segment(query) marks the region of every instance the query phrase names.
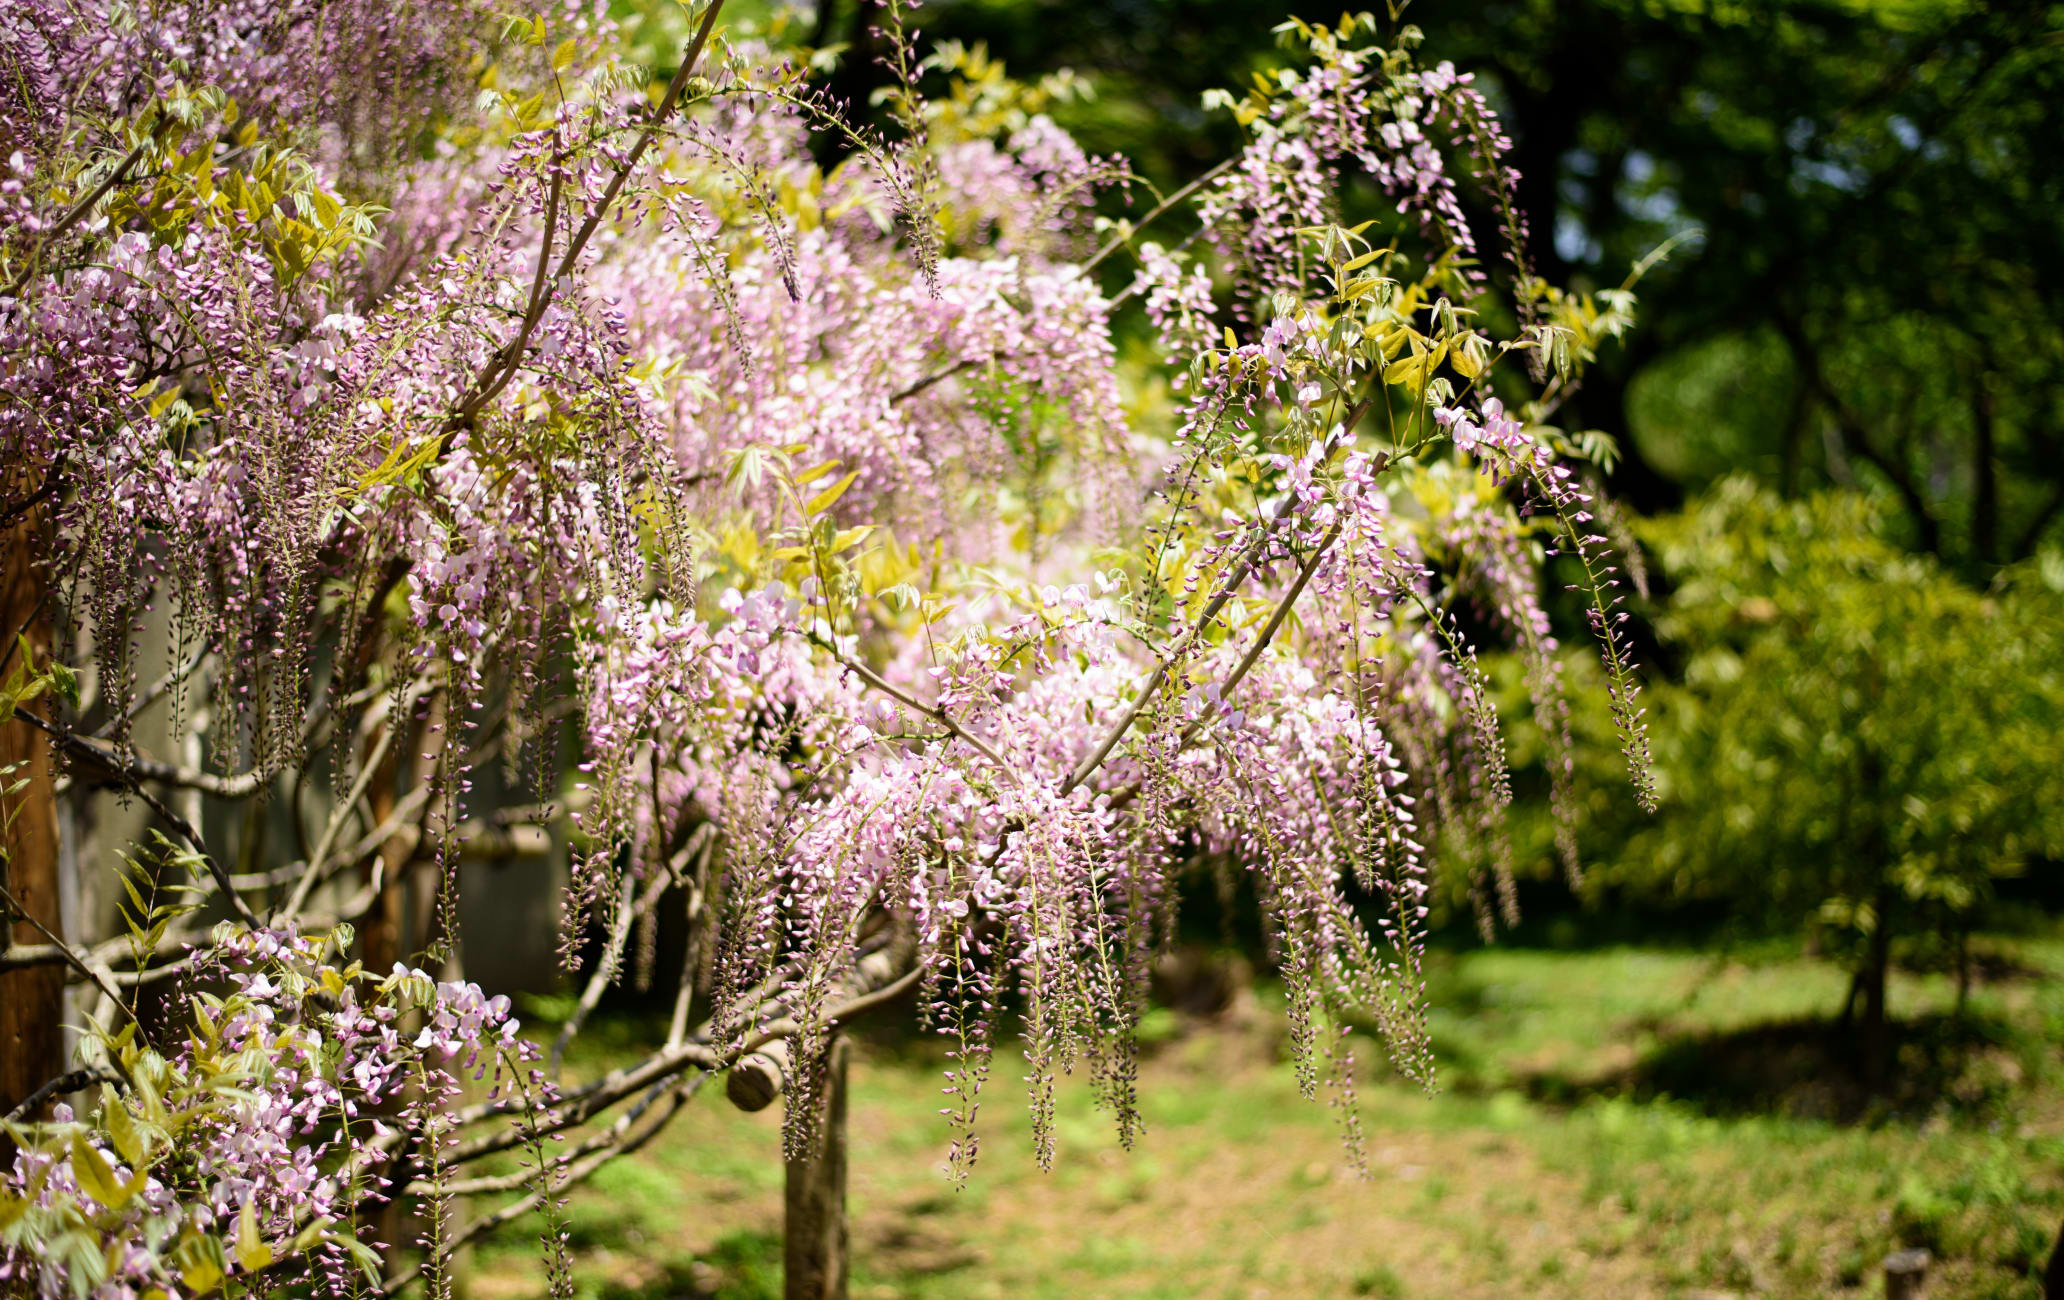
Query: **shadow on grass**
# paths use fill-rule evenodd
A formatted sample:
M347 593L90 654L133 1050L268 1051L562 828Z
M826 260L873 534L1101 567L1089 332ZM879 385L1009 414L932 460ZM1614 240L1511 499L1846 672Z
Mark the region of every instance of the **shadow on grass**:
M633 1286L618 1282L606 1284L600 1292L602 1300L779 1300L783 1291L783 1243L779 1234L761 1231L736 1231L719 1238L709 1250L690 1262L669 1264L662 1276Z
M670 1262L660 1276L636 1283L610 1282L601 1289L600 1300L776 1300L783 1295L784 1243L778 1231L740 1230L726 1234L692 1260ZM950 1274L980 1264L981 1256L922 1219L930 1207L920 1203L910 1218L856 1237L849 1261L860 1269L860 1282L881 1271L899 1279Z
M1804 1018L1669 1039L1629 1067L1585 1077L1546 1070L1521 1077L1521 1087L1537 1100L1570 1104L1593 1096L1614 1095L1641 1101L1674 1099L1716 1116L1772 1114L1844 1124L1909 1121L1940 1115L1971 1122L1997 1116L2024 1079L2022 1034L2012 1025L1985 1016L1941 1014L1890 1025L1891 1061L1880 1081L1872 1080L1857 1033L1826 1019Z

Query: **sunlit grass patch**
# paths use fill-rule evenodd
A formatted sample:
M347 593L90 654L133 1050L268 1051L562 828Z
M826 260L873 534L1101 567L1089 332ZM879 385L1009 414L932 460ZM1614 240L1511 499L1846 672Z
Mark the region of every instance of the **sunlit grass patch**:
M1436 1096L1371 1075L1361 1094L1369 1178L1350 1169L1327 1106L1303 1100L1281 1051L1280 1013L1267 989L1214 1022L1166 1022L1142 1070L1146 1134L1129 1154L1081 1081L1063 1085L1057 1119L1061 1162L1046 1176L1031 1161L1028 1120L1004 1055L984 1105L983 1155L970 1185L956 1192L940 1176L947 1136L936 1115L939 1061L922 1041L863 1042L850 1103L856 1297L1665 1296L1700 1290L1807 1296L1868 1284L1891 1249L1925 1245L1938 1256L1934 1295L2028 1297L2064 1207L2064 1109L2059 1106L2062 945L2042 940L2015 947L2023 972L1976 988L1968 1013L1985 1030L1973 1051L2003 1053L2019 1073L1979 1107L1945 1094L1928 1114L1883 1114L1864 1124L1716 1106L1713 1098L1642 1091L1635 1067L1686 1042L1726 1043L1839 1006L1842 980L1813 962L1764 953L1751 960L1633 949L1578 953L1494 949L1438 958L1434 974L1435 1033L1448 1067ZM778 1115L739 1115L711 1091L656 1144L572 1199L568 1220L585 1245L576 1274L586 1296L753 1296L778 1294L780 1202ZM515 1224L475 1255L476 1296L536 1295L534 1225ZM1892 999L1899 1017L1946 1017L1955 995L1947 977L1900 975Z

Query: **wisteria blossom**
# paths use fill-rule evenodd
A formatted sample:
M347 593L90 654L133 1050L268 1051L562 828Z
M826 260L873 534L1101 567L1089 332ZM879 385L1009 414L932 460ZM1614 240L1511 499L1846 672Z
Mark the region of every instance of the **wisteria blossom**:
M1293 57L1263 90L1214 98L1246 143L1190 192L1143 213L1123 161L1089 156L1043 111L1049 94L908 49L899 2L882 12L894 80L886 130L849 121L793 51L705 6L665 80L622 62L599 6L510 17L467 3L106 6L38 0L0 20L0 206L0 430L69 646L37 671L86 686L20 702L75 771L151 802L170 835L148 878L180 872L220 928L139 900L130 935L37 954L91 984L107 1026L85 1049L100 1101L26 1126L0 1193L0 1277L49 1295L205 1292L231 1276L288 1274L342 1295L374 1246L378 1206L409 1203L423 1225L411 1267L440 1288L461 1231L443 1209L460 1196L555 1212L562 1190L666 1124L705 1078L780 1039L792 1056L786 1143L807 1150L823 1057L839 1019L906 989L950 1048L944 1139L955 1178L973 1169L993 1053L1021 1041L1039 1160L1057 1159L1054 1089L1080 1068L1129 1142L1146 974L1192 878L1216 871L1256 898L1284 981L1301 1086L1352 1090L1360 1022L1405 1076L1431 1082L1421 958L1439 868L1468 871L1485 926L1511 910L1504 740L1460 601L1519 646L1567 788L1568 710L1538 584L1548 552L1576 556L1638 796L1650 798L1638 687L1589 480L1539 400L1543 376L1566 383L1627 317L1535 282L1515 218L1498 234L1514 273L1504 314L1459 197L1472 185L1509 213L1508 143L1469 80L1360 19L1290 29ZM519 830L551 825L573 845L558 946L580 996L559 1047L615 981L677 983L670 1032L641 1063L574 1087L517 1034L508 1006L460 977L459 859ZM212 845L175 802L270 799L291 830ZM1130 399L1112 325L1135 309L1154 333L1170 405ZM169 988L200 1034L161 1050L117 1022L142 986ZM682 970L654 970L662 911L689 931ZM134 720L156 707L188 756L146 753ZM1354 175L1389 196L1378 212L1343 210ZM518 1176L460 1171L507 1151L526 1159ZM546 1232L548 1272L565 1283L564 1237ZM1443 836L1485 849L1443 865Z

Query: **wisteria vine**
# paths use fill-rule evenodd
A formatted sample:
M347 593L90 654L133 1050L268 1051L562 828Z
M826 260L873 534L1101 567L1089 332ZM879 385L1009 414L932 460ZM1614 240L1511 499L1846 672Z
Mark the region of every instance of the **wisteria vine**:
M624 63L607 19L579 4L511 20L476 2L123 5L36 0L0 19L0 434L62 635L49 664L16 663L10 709L48 735L78 790L145 799L171 833L130 879L192 893L177 909L137 901L126 935L10 947L0 969L63 963L104 1027L81 1048L96 1100L7 1127L19 1153L0 1185L0 1278L55 1295L185 1293L290 1270L340 1294L442 1278L452 1251L652 1137L712 1074L779 1043L792 1062L786 1143L807 1150L822 1059L838 1022L908 989L948 1046L949 1169L967 1176L992 1057L1019 1022L1040 1162L1055 1159L1054 1087L1082 1067L1129 1143L1138 1130L1135 1041L1151 963L1194 869L1240 872L1265 915L1304 1091L1334 1086L1350 1143L1357 1024L1408 1078L1431 1081L1421 966L1438 841L1464 845L1483 924L1511 909L1504 741L1468 625L1511 634L1547 732L1570 872L1568 707L1539 581L1550 553L1575 565L1639 798L1653 799L1618 572L1551 400L1629 320L1630 295L1593 302L1532 278L1498 122L1469 79L1367 16L1284 27L1287 65L1247 94L1211 97L1246 133L1237 155L1141 217L1124 161L1088 156L1044 111L1067 85L1018 86L966 49L913 50L888 2L889 124L855 123L776 34L726 28L709 0L663 76ZM574 846L559 943L580 1004L548 1062L459 970L459 861L532 843L555 826ZM615 981L651 982L660 910L677 909L690 936L667 1038L641 1061L575 1087L557 1077L560 1049ZM1113 324L1138 299L1168 400L1134 401ZM294 825L211 845L195 808L270 799ZM378 1259L379 1205L422 1206L413 1266ZM1469 210L1490 206L1515 278L1504 298L1484 270ZM142 990L175 997L185 1046L147 1042ZM157 708L181 755L146 753L138 721ZM507 1204L464 1221L450 1204L497 1196Z

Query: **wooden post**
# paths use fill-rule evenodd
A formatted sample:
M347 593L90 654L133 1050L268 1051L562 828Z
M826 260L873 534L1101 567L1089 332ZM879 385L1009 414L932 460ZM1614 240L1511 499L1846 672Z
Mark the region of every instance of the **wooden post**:
M805 1159L787 1161L785 1201L785 1300L847 1300L846 1145L846 1091L850 1045L843 1035L835 1036L828 1052L823 1082L815 1101L819 1108L816 1146Z
M805 1159L785 1162L785 1300L846 1300L848 1244L846 1213L847 1080L851 1045L832 1023L822 1085L816 1093L818 1143ZM746 1055L733 1066L726 1083L727 1096L741 1111L760 1111L784 1094L795 1105L795 1095L788 1087L795 1064L790 1040L773 1039ZM907 934L861 958L850 972L835 982L833 1004L888 988L908 973L914 954Z
M1887 1257L1883 1264L1886 1300L1920 1300L1924 1293L1927 1270L1932 1261L1931 1253L1924 1249L1909 1249L1899 1251Z
M11 717L0 719L0 771L13 770L0 779L0 790L26 780L18 794L0 797L0 823L4 823L7 884L26 912L55 934L62 934L56 800L49 743L34 728ZM64 967L48 964L0 974L0 1116L8 1112L64 1070ZM36 671L50 652L51 632L45 576L34 554L43 509L37 505L0 534L0 636L6 639L1 677L18 670ZM32 474L0 473L0 510L37 490ZM25 920L17 920L5 938L20 944L46 944L45 936ZM16 634L25 635L32 661L21 666ZM26 1120L40 1119L57 1097L52 1095Z

